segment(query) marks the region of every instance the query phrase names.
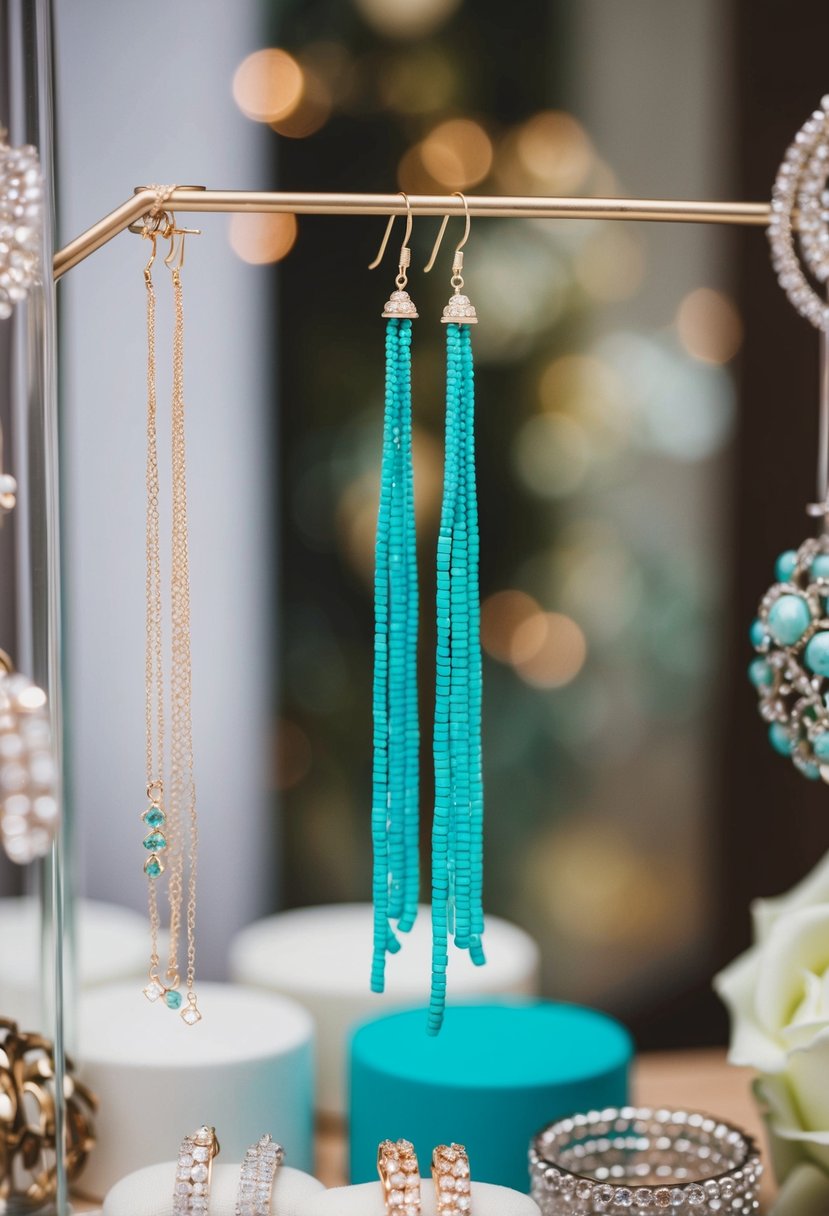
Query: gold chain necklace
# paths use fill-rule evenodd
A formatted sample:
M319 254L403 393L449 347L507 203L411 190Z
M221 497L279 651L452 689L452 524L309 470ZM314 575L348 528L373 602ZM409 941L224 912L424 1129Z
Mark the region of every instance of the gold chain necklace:
M149 981L143 992L152 1003L161 998L191 1026L201 1020L194 989L198 831L192 736L192 687L184 381L184 319L181 275L184 233L163 209L163 195L160 190L158 207L139 231L152 242L152 253L144 272L147 297L146 632L145 671L145 709L147 796L150 804L141 817L148 832L144 839L151 938ZM170 710L170 779L165 797L165 709L163 661L155 331L156 298L152 274L158 236L170 239L170 252L164 263L171 267L174 305L172 412L172 515L170 597L171 619ZM171 934L165 974L160 971L158 881L166 871ZM182 995L179 958L185 873L187 890L185 1000Z

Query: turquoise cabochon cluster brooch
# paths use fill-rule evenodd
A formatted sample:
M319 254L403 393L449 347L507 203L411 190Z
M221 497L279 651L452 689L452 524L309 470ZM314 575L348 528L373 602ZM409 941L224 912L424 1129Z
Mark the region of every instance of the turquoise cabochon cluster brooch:
M778 557L775 569L776 581L764 596L749 634L756 654L749 667L750 678L758 693L760 714L768 723L769 740L776 751L789 758L808 779L829 781L829 602L829 535L808 539L796 550L788 550Z

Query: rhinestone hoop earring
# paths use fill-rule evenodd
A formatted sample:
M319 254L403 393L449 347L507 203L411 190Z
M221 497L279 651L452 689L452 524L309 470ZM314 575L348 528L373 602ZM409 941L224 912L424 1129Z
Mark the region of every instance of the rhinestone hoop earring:
M774 185L769 235L772 263L780 283L796 310L820 331L820 382L817 501L806 506L807 515L820 521L820 533L776 558L775 582L762 599L749 635L756 653L748 672L759 697L759 708L775 750L786 757L809 779L829 781L829 611L826 606L829 595L829 307L806 275L825 288L829 278L829 237L824 200L829 172L829 99L827 95L798 133L786 153ZM794 228L795 208L798 214L797 233Z

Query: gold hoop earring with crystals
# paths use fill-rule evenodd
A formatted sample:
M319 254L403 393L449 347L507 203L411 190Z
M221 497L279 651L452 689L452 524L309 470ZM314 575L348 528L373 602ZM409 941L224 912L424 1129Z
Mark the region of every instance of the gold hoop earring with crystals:
M380 1143L378 1150L378 1171L384 1194L386 1213L390 1216L421 1216L421 1193L419 1169L417 1158L413 1145L405 1140L394 1141L387 1140Z
M221 1151L215 1128L204 1125L183 1140L180 1146L173 1197L172 1216L205 1216L209 1208L213 1161Z
M8 655L0 650L0 838L7 856L15 863L24 865L47 854L59 827L58 777L46 694L25 676L16 672Z
M436 1192L437 1213L441 1216L465 1216L472 1211L469 1158L463 1145L455 1144L438 1146L434 1149L432 1163L432 1174Z

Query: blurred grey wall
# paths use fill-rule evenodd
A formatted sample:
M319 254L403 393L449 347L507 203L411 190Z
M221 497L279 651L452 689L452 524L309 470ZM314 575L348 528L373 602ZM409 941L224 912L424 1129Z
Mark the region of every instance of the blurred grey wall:
M274 326L268 314L268 272L240 263L227 242L228 216L189 217L205 234L189 239L184 273L192 600L195 759L201 831L198 945L202 976L222 974L228 936L264 909L276 867L268 801L268 753L272 611L267 508L269 387L266 378ZM140 238L125 233L73 272L61 285L67 715L75 849L81 892L141 908L146 904L140 813L144 808L145 290L141 271L149 252ZM156 14L109 0L57 0L59 238L63 243L128 197L135 185L156 182L251 188L263 185L264 157L259 132L235 107L230 90L234 69L260 43L256 0L181 0ZM161 479L169 483L170 286L168 273L157 263ZM168 531L169 495L163 494L162 535Z

